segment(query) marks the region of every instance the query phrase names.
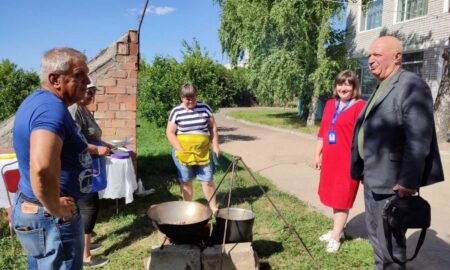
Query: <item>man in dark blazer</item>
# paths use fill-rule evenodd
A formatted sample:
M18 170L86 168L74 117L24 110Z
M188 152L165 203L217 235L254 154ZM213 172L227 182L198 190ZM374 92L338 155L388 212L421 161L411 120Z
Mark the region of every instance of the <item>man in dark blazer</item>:
M366 223L369 239L373 247L375 255L375 269L405 269L405 265L394 263L386 248L382 219L382 212L386 201L397 193L399 197L410 196L416 193L419 187L443 181L444 177L437 142L433 114L433 102L430 89L426 82L415 74L401 69L402 49L401 43L397 38L390 36L384 36L375 40L369 48L368 61L369 67L372 73L380 83L357 120L354 131L351 158L351 177L364 182L365 213ZM405 236L405 231L394 232L393 247L393 254L402 260L406 259Z

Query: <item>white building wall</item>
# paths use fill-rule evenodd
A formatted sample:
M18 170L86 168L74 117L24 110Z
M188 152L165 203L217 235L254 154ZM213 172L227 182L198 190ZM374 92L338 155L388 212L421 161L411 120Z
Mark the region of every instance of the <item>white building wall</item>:
M349 49L349 56L353 58L362 58L367 56L367 52L370 45L377 37L388 34L396 36L402 40L405 53L411 52L424 51L423 75L424 79L430 86L435 97L442 74L442 59L441 55L444 48L449 46L448 39L450 35L450 13L448 9L448 0L428 0L428 12L425 16L398 23L395 22L396 18L397 0L383 0L382 26L377 28L364 31L360 31L361 0L356 4L349 1L347 19L347 28L348 32L347 41L347 45Z

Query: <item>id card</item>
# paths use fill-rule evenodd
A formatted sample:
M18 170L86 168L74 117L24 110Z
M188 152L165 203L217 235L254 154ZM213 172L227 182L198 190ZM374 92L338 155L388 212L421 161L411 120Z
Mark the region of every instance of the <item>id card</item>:
M330 130L329 132L328 130L328 140L329 144L335 144L336 142L336 132L334 130Z

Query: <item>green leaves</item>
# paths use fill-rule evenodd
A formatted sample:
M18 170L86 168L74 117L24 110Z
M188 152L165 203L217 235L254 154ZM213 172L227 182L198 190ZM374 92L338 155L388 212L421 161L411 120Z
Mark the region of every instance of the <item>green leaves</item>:
M211 106L213 110L217 110L221 106L233 106L236 102L240 102L244 99L249 100L250 95L248 84L248 78L244 69L236 69L228 70L221 65L213 61L209 56L206 50L202 50L198 42L195 38L191 44L185 41L182 42L184 47L183 56L183 61L179 64L174 58L158 56L154 58L152 63L148 64L144 59L141 64L141 69L139 79L138 103L140 115L145 118L155 123L160 127L166 125L169 111L175 106L180 103L179 94L179 90L182 85L189 82L195 84L198 89L198 101L206 103Z
M180 65L175 59L168 57L156 56L153 60L152 66L146 63L145 59L141 60L141 68L138 85L138 103L139 113L145 118L157 123L158 126L164 126L167 121L169 111L175 104L179 103L178 90L184 81Z
M5 59L0 62L0 120L3 120L15 113L21 103L31 92L39 86L39 76L34 72L27 72L20 68L18 69L16 64L13 63L6 59Z
M221 23L219 35L223 49L230 57L233 63L238 63L246 52L250 57L249 69L250 77L250 82L255 91L259 102L268 105L284 105L298 97L308 100L315 94L331 92L331 83L335 75L341 67L346 67L346 53L331 53L342 44L345 49L343 33L330 27L330 18L339 15L343 8L343 3L326 1L296 0L228 0L219 2L222 8Z
M295 52L282 49L275 49L269 56L263 60L261 58L261 64L258 68L258 76L261 80L258 84L258 97L263 104L285 104L293 99L298 90L302 88L304 80L304 73L303 68L300 62L296 61L298 58ZM253 81L257 80L253 76Z

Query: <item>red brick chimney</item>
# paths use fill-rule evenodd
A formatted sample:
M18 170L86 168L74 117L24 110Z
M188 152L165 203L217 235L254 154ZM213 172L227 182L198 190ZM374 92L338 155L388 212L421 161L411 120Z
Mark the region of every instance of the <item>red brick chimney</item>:
M97 87L97 90L95 103L90 106L90 110L94 112L94 116L103 131L102 140L107 141L117 139L133 138L133 143L128 147L136 151L136 115L138 63L139 48L137 37L137 31L131 30L109 47L101 52L93 59L89 63L90 75Z

